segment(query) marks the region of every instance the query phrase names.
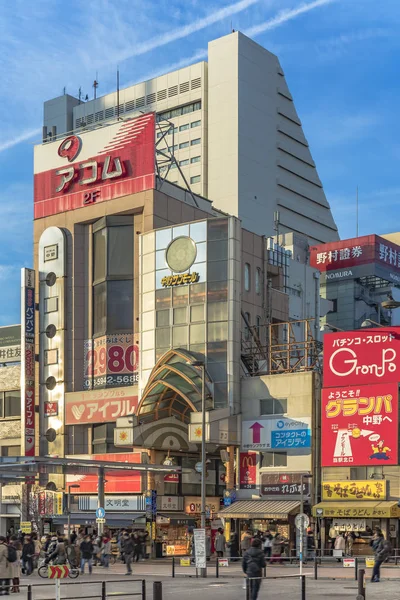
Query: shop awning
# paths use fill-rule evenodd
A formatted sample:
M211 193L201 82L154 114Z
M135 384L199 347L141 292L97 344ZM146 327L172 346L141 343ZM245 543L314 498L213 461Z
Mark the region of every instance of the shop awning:
M248 500L246 501L238 501L218 512L218 516L224 518L258 519L287 519L289 514L294 513L300 506L300 501L268 501Z
M313 516L320 517L363 518L400 518L400 511L397 501L390 501L372 502L366 501L332 502L326 501L315 505L312 509Z

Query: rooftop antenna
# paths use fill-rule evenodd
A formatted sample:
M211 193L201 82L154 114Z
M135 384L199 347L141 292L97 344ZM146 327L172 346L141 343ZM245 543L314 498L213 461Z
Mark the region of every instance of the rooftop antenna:
M82 91L80 86L79 89L78 97L79 101L79 105L81 103Z
M64 86L63 89L63 95L66 95L66 86Z
M356 237L360 236L359 235L359 199L358 190L358 186L357 184L356 191Z
M93 83L94 93L94 100L96 100L97 94L97 89L99 85L98 80L98 73L96 70L96 77Z
M119 120L119 66L117 66L117 120Z

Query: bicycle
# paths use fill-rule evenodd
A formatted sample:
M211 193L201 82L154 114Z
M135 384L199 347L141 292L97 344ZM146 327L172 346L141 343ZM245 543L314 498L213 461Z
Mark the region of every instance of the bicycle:
M38 575L42 578L48 578L48 567L51 566L65 566L63 565L58 565L52 560L50 560L47 564L43 564L39 567L38 571ZM69 571L68 576L69 578L74 579L78 577L80 573L80 571L78 567L71 566L71 565L68 561L64 564L69 567Z

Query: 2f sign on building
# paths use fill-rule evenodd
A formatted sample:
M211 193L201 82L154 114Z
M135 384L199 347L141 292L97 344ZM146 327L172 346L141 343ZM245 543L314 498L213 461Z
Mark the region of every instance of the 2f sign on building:
M324 335L324 373L323 377L324 387L335 387L399 381L400 369L399 365L400 349L400 327L390 327L334 333Z

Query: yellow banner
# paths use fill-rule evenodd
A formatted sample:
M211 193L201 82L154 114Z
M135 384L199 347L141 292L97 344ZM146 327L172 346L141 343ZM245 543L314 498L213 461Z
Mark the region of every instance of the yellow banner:
M386 499L386 480L366 480L354 481L349 480L345 481L322 482L322 499L332 501L344 500L349 501L353 500L356 501L362 500L381 501Z
M25 522L21 521L20 526L21 532L26 534L32 532L32 526L31 522Z

